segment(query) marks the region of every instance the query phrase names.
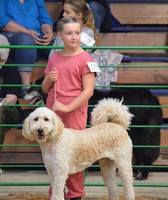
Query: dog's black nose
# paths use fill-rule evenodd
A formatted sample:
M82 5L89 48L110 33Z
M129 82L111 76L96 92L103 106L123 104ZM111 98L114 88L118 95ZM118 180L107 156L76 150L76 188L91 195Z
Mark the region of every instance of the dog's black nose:
M43 132L43 128L38 128L38 130L37 130L39 134L42 134Z

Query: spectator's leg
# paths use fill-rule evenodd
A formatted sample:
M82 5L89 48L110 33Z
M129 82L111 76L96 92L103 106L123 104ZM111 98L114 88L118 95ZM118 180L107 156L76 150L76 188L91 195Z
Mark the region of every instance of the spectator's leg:
M52 50L50 49L38 49L37 52L37 57L40 58L48 60L50 51ZM51 44L50 42L49 46L53 46L55 39L52 39Z
M93 13L95 24L96 30L99 35L100 29L105 19L105 9L101 4L94 1L93 1L89 3L89 6Z
M29 88L31 73L33 70L33 66L25 66L25 64L34 64L36 60L37 54L37 50L35 49L17 49L17 48L11 50L11 55L15 62L15 63L20 65L21 63L21 66L18 66L18 70L21 76L22 84L28 85L24 87L26 88ZM0 32L7 37L10 44L13 45L18 45L29 46L36 45L36 44L31 36L25 33L21 33L5 32Z
M16 107L2 107L1 110L1 125L4 124L13 124L20 123L22 120L22 115L21 115ZM4 142L5 134L10 128L11 127L4 126L0 126L0 144L3 144ZM2 147L0 147L0 164L2 161Z

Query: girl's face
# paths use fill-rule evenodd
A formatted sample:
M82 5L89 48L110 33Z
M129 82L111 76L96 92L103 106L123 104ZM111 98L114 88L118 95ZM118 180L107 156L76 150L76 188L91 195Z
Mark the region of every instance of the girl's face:
M80 21L82 21L82 13L78 13L78 14L74 12L73 8L70 4L66 4L66 2L63 7L64 11L63 16L66 17L73 17L79 20Z
M64 44L65 47L69 48L73 48L78 47L80 43L80 39L81 31L80 24L78 23L66 23L68 24L64 24L64 26L62 32L58 32L59 37L63 40Z

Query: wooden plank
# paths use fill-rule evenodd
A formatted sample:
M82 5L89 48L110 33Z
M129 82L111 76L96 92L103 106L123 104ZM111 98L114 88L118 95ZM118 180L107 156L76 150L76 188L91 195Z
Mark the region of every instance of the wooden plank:
M163 96L159 95L158 97L160 104L160 105L164 106L168 106L168 95ZM168 119L168 108L162 108L163 114L163 119Z
M154 46L152 47L161 46L167 46L168 33L153 33L147 32L149 33L101 33L99 39L99 45L102 46ZM166 53L166 51L164 50L117 50L117 52L126 53Z
M2 160L1 164L43 164L43 161L41 152L15 152L9 151L11 152L3 152L2 156Z
M112 3L114 4L110 4L110 5L112 12L117 19L123 24L156 24L154 25L161 24L167 24L168 14L168 3L125 3Z
M21 129L19 130L15 128L13 128L8 131L7 131L5 135L5 139L4 144L26 144L24 145L28 144L33 145L38 143L34 141L34 142L28 140L24 138L24 137L21 132L23 131ZM18 152L41 152L40 147L3 147L3 151L6 152L11 152L9 151Z
M118 71L118 78L117 83L120 84L155 84L153 85L161 84L165 84L165 86L168 82L168 68L132 68L119 68ZM158 64L159 66L159 63Z

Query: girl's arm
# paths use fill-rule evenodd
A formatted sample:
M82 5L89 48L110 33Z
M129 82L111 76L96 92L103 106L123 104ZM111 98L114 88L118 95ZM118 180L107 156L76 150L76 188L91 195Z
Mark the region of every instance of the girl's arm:
M42 89L44 93L48 93L50 89L56 81L58 76L57 71L56 70L52 70L52 72L51 70L47 76L46 74L42 83Z
M94 84L95 74L93 73L88 73L83 76L83 90L79 96L77 97L71 102L67 105L65 105L57 101L57 103L56 101L53 107L54 110L59 110L63 112L70 112L80 107L87 101L88 101L93 94L94 90Z

